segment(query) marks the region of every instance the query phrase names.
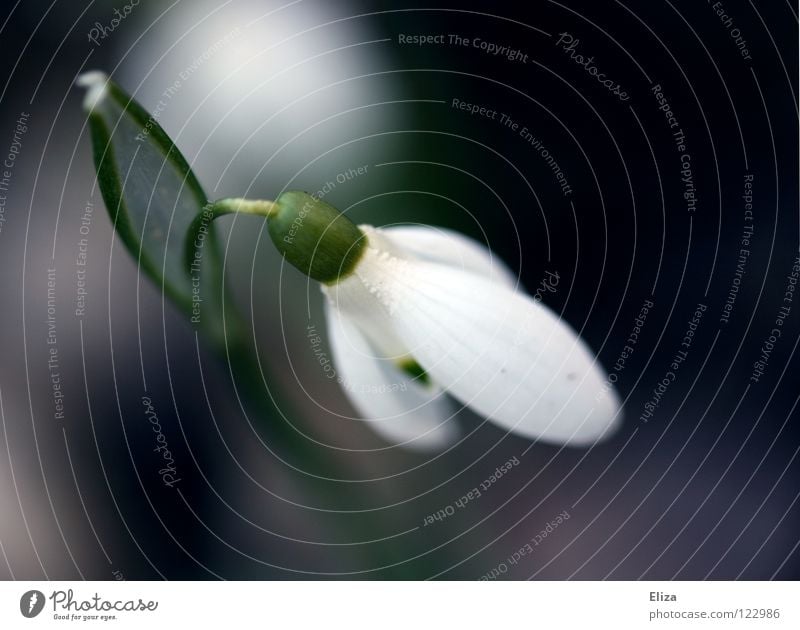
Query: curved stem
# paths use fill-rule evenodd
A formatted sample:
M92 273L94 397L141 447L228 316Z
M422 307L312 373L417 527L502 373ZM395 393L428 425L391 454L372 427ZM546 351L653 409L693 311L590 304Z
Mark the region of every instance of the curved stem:
M231 299L225 299L224 304L228 333L227 340L215 348L228 365L234 386L260 418L275 418L272 398L265 395L265 384L253 340L245 332L247 327L239 311ZM278 213L279 205L273 201L226 198L207 204L189 227L185 244L187 270L190 274L194 265L198 263L203 241L213 220L226 214L243 213L268 218ZM301 434L285 422L262 423L275 447L288 449L301 461L314 461L320 471L338 470L343 471L351 469L352 462L330 454L326 449L310 447L307 439L301 439ZM386 566L382 573L396 579L413 579L418 577L414 565L404 560L411 554L411 548L397 541L386 544L377 542L374 548L359 551L367 565ZM339 534L344 540L352 538L370 540L376 537L376 533L385 531L386 524L381 515L367 511L348 523L348 530ZM322 494L330 496L342 491L322 477L316 475L304 480L307 491L318 496ZM354 474L344 476L359 476Z
M268 218L276 213L278 209L278 204L269 200L252 200L241 198L225 198L205 205L202 212L195 217L188 229L184 248L185 254L185 263L187 272L191 272L193 265L198 264L203 240L209 228L210 223L221 216L235 213L248 214Z

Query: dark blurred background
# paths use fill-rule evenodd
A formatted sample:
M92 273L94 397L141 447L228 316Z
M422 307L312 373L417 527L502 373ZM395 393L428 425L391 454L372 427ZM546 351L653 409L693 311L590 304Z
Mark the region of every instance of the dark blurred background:
M0 451L0 577L7 579L303 579L324 577L491 579L797 579L800 575L797 349L800 297L784 300L798 254L797 5L770 1L439 2L205 1L62 1L5 3L0 11L2 58L0 155L5 162L0 228L2 447ZM325 377L305 334L309 323L324 331L319 291L282 263L256 219L225 220L226 273L253 331L263 369L263 405L242 399L227 367L143 276L117 238L97 190L77 74L101 68L152 112L188 158L210 196L274 197L287 187L314 191L333 181L327 200L360 222L382 225L416 221L457 229L492 246L533 293L549 271L561 279L542 299L579 330L612 374L625 405L625 423L616 437L589 450L530 443L471 417L460 418L467 437L447 453L425 455L390 447L357 421L339 386ZM149 396L180 480L166 486L143 400ZM515 456L520 462L476 500L427 526L425 518L449 507ZM269 443L268 423L285 423L305 436L305 456ZM654 392L667 374L699 304L704 309L685 359L663 392ZM621 356L644 304L651 304L638 341L621 365ZM86 296L79 296L76 259L86 254ZM497 111L493 118L454 107L454 100ZM436 44L402 43L407 35L443 35ZM336 176L364 166L367 173L338 183ZM663 93L676 125L659 109ZM608 90L590 68L615 84Z

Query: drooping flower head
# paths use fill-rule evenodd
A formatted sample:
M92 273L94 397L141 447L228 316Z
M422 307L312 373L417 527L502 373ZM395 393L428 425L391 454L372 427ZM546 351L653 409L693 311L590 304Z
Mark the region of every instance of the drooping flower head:
M189 165L155 119L102 72L88 72L77 81L88 90L83 103L89 117L100 188L120 236L142 267L184 311L192 312L194 285L188 271L201 258L207 269L200 277L208 285L205 295L219 294L220 275L213 252L198 258L197 241L211 219L234 212L266 217L271 240L289 263L323 286L330 347L341 385L359 414L390 442L415 448L444 449L459 438L457 415L466 406L505 430L536 440L569 445L587 445L611 435L621 419L619 400L592 352L561 318L522 291L514 275L485 247L455 232L427 226L378 228L356 225L327 203L303 192L284 192L275 202L229 198L209 203ZM208 300L202 320L210 335L221 332L213 325L223 312ZM129 170L142 176L122 179Z
M605 376L592 351L561 318L521 290L514 275L487 248L455 232L427 226L378 228L365 225L357 226L326 203L302 192L288 192L277 199L268 222L273 243L295 267L322 283L330 345L340 382L355 408L387 440L415 448L445 448L459 437L456 413L466 406L502 428L532 439L568 445L587 445L611 435L621 418L618 395L605 384Z

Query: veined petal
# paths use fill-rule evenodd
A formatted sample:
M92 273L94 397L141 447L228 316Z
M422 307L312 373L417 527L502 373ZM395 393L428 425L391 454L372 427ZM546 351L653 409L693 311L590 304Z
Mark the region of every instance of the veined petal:
M435 384L426 385L397 368L394 360L377 356L374 348L356 326L334 308L327 307L326 317L334 363L342 386L352 404L374 430L389 442L421 450L442 450L457 440L459 432L453 417L458 407Z
M397 246L426 261L446 264L482 275L513 288L518 287L518 278L497 255L484 245L457 232L448 229L428 226L393 226L386 228L379 228L380 232Z
M399 259L371 246L353 275L331 289L330 297L346 315L358 318L362 312L382 310L382 322L435 381L460 401L505 428L532 438L575 445L586 444L611 434L621 417L616 391L605 386L604 373L585 343L551 311L527 296L469 272L439 264ZM371 302L371 308L364 310L364 305Z

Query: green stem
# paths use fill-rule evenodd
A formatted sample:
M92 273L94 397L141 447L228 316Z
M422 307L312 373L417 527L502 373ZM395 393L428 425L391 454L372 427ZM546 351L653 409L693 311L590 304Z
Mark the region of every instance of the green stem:
M332 470L353 471L352 463L327 452L324 448L310 447L305 438L284 422L276 419L273 404L266 394L252 338L247 334L248 326L229 294L224 297L227 341L221 339L214 344L216 352L230 367L234 385L260 418L272 418L277 421L261 423L261 428L268 434L274 445L284 456L290 453L299 461L314 462L319 473ZM249 214L269 218L277 212L278 204L270 201L227 198L205 205L203 212L190 224L185 245L187 268L191 270L200 236L216 218L233 213ZM411 563L398 563L411 552L406 546L395 541L391 543L376 542L367 555L382 565L395 565L380 574L394 579L413 579L418 577ZM349 527L348 532L358 538L371 539L384 530L385 521L380 514L364 512ZM333 484L313 477L304 479L305 485L317 495L347 494Z
M269 218L277 212L278 204L268 200L250 200L242 198L225 198L205 205L202 212L197 215L188 228L185 244L185 262L187 270L191 271L193 265L199 255L202 239L207 232L212 221L224 215L237 213L254 215Z

